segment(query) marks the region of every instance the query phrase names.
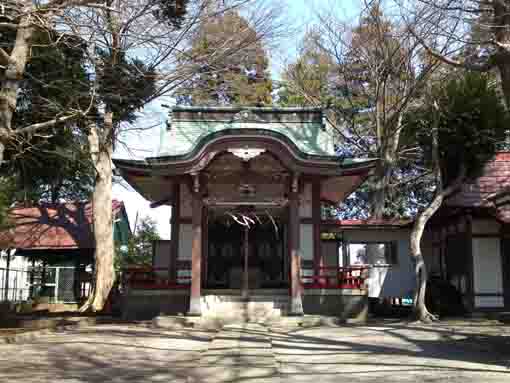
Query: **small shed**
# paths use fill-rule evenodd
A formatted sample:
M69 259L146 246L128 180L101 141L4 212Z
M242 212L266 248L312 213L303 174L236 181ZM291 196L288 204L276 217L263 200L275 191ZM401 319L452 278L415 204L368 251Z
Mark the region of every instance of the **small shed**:
M92 204L87 202L77 202L73 203L41 204L35 206L17 206L10 210L9 215L10 228L0 233L1 248L15 250L7 252L9 257L23 258L28 266L25 270L6 270L0 284L7 296L49 297L50 301L69 302L76 302L85 297L89 291L94 261L95 245L93 230ZM114 200L112 206L114 221L114 240L118 246L126 245L131 233L127 214L123 202ZM18 286L29 290L28 294L9 291L15 288L9 283L15 273L20 274L19 278L26 280L25 286Z

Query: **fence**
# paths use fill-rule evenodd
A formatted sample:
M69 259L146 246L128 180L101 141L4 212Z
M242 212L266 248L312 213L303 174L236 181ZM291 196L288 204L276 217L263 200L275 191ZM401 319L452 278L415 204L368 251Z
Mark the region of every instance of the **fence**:
M91 274L86 272L83 268L68 266L55 266L45 267L39 266L21 270L0 268L0 301L21 302L31 300L36 300L45 301L49 303L77 303L87 298L90 291L91 281Z
M19 302L28 300L30 296L30 274L29 270L17 269L0 268L0 301L6 301Z

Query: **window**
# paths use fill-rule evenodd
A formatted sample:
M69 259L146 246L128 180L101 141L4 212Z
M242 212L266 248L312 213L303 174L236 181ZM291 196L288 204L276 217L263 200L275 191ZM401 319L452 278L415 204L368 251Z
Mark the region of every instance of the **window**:
M397 264L397 259L396 242L350 242L345 244L347 262L346 263L350 265L364 265L368 264L375 265L380 265Z

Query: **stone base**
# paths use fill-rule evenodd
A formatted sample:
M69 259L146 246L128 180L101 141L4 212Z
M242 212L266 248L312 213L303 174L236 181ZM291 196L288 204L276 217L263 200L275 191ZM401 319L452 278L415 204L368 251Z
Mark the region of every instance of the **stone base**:
M149 320L161 315L186 315L189 309L189 296L187 290L132 290L123 297L122 314L122 318L128 320Z
M305 315L312 316L333 317L344 323L348 321L361 322L366 321L368 314L368 298L365 290L306 290L300 301L290 302L287 295L251 295L248 302L242 300L240 296L215 294L204 295L191 307L187 290L144 290L132 291L124 298L123 311L123 318L130 320L143 320L152 319L159 316L205 316L216 321L229 322L236 320L242 321L271 322L274 318L295 316L299 318ZM257 291L253 290L253 294Z
M187 313L188 316L202 316L201 299L200 297L197 298L191 298L190 301L189 310Z
M368 317L368 297L366 294L360 295L322 295L316 294L312 295L306 294L303 297L303 308L306 315L315 315L335 317L342 321L346 321L365 322Z

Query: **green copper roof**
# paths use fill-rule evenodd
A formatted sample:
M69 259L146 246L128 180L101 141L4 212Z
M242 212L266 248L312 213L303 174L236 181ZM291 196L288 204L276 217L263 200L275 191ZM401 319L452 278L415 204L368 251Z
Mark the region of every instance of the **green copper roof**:
M215 108L207 107L174 107L172 111L172 117L170 127L164 132L157 157L185 157L196 151L199 147L223 133L227 135L242 132L242 136L251 134L259 135L264 131L271 135L271 131L277 136L283 135L295 145L300 152L308 156L335 156L334 143L332 132L323 121L323 115L321 109L309 108L231 108L219 107Z

